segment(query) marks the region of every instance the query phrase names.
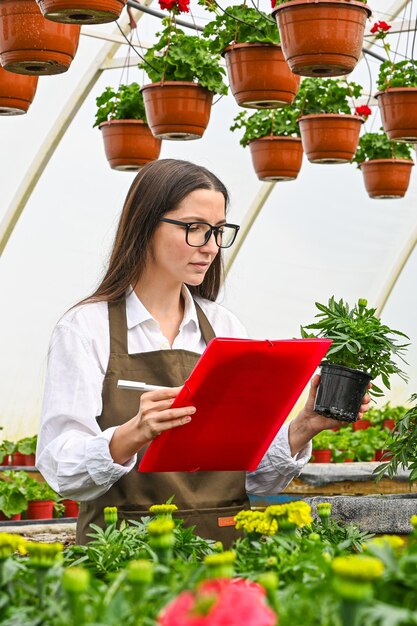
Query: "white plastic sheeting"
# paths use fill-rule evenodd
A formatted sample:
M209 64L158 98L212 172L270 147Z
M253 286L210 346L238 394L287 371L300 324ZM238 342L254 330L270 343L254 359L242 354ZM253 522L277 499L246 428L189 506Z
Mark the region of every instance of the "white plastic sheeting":
M103 271L123 201L134 174L111 171L107 163L99 130L92 128L96 98L107 84L117 86L121 78L121 69L105 72L78 113L36 186L3 254L0 265L1 309L0 423L4 428L2 436L14 439L37 432L49 338L54 324L66 309L92 291ZM417 223L417 172L413 172L409 192L403 200L370 200L365 192L361 174L354 165L310 165L305 158L298 180L276 185L249 234L229 274L222 301L241 318L254 338L274 338L299 337L299 326L313 320L315 300L326 301L331 294L351 302L366 296L371 304L376 302L400 252ZM76 59L67 74L40 78L37 96L27 116L0 118L3 151L0 155L1 186L0 219L6 213L14 194L44 138L103 42L82 36ZM215 103L208 130L202 140L187 142L163 142L161 157L186 158L211 168L227 185L231 193L230 220L240 223L261 185L253 171L249 151L240 147L237 133L229 133L229 126L239 110L231 94ZM381 316L384 322L409 334L413 345L408 353L410 385L393 380L393 389L385 398L402 404L417 387L417 333L415 321L417 306L417 252L412 254ZM370 87L366 64L362 61L351 76L374 94L378 61L369 59L374 81ZM139 35L143 42L151 41L161 22L147 15L139 23ZM377 19L389 19L390 3L378 3ZM142 81L142 73L131 67L128 80ZM198 23L208 19L198 6L195 11ZM376 110L367 127L380 127ZM112 32L114 25L94 27L101 32Z

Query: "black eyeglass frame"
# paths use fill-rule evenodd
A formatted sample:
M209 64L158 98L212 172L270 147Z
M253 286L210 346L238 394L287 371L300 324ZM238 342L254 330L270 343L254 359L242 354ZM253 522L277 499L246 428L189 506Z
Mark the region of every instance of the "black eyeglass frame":
M186 243L191 247L202 247L207 244L211 237L212 233L214 233L216 244L218 247L223 249L231 247L235 241L237 235L240 228L240 226L235 224L227 223L222 224L218 226L213 226L208 223L203 221L185 222L168 218L160 218L159 221L181 226L186 229ZM200 244L201 245L190 244L188 240L189 230L193 225L205 225L209 227L206 234L204 243ZM218 241L218 236L221 229L225 227L225 226L233 228L235 232L233 238L230 243L226 246L220 245Z

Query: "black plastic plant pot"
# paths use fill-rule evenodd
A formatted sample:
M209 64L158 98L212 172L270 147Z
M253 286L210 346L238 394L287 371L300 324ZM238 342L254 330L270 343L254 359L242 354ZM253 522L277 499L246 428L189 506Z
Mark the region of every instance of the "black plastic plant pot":
M314 410L320 414L327 417L342 421L351 422L357 421L359 411L370 380L371 376L365 372L342 366L328 363L321 363L321 377L316 396Z

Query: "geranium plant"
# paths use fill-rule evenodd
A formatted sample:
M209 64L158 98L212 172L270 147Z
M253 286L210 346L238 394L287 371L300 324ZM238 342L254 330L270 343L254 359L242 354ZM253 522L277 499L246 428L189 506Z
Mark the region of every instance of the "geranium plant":
M300 133L299 126L297 122L299 111L295 105L288 107L284 107L280 109L273 109L258 111L250 115L246 112L240 112L234 119L234 123L230 128L231 131L241 130L245 131L239 143L244 147L254 140L262 137L269 136L299 137Z
M379 21L374 24L370 31L374 35L376 40L381 40L384 49L388 58L380 64L377 84L379 91L384 91L389 88L396 87L417 87L417 61L413 59L406 59L395 63L391 57L391 47L386 38L392 26L384 21Z
M365 133L360 137L357 151L354 157L353 161L359 164L365 161L380 159L394 159L392 158L411 160L411 145L400 142L391 142L388 138L385 132L381 129L379 133Z
M312 78L307 78L302 81L298 95L300 99L300 107L303 115L322 113L343 114L351 114L355 109L355 99L361 96L363 88L357 83L332 79Z
M146 121L146 115L143 101L143 97L140 91L140 86L135 82L128 85L120 85L117 90L111 87L106 87L103 93L96 98L97 110L94 126L98 126L103 122L110 120L139 120Z

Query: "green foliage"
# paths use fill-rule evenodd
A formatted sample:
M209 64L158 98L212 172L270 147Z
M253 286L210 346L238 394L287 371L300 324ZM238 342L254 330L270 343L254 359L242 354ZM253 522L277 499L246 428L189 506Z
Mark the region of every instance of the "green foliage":
M382 478L385 474L391 478L395 475L399 467L410 470L410 482L417 480L417 394L413 394L410 401L414 404L399 420L394 430L391 434L391 441L387 447L392 455L392 459L387 462L380 465L375 472L378 479Z
M28 473L22 470L17 471L8 470L1 473L0 488L0 509L5 515L9 517L26 510L28 502L32 500L52 500L56 503L59 498L58 494L45 482L40 482L31 477Z
M204 27L203 36L208 38L210 51L219 55L227 46L233 43L265 43L280 44L279 32L275 21L271 20L265 13L254 8L249 7L245 4L228 7L213 20Z
M333 449L334 445L334 432L330 430L324 430L319 433L313 437L312 442L312 446L313 450L324 450Z
M6 457L7 457L13 454L16 450L16 444L13 442L5 440L3 440L0 444L0 463L2 463Z
M36 453L37 439L37 435L20 439L16 444L16 450L20 453L26 455L33 455Z
M332 79L312 78L306 78L301 82L296 105L298 104L302 115L326 113L329 114L351 114L355 107L354 98L360 97L362 93L362 86L356 83Z
M208 41L202 37L185 35L183 31L173 28L168 17L161 22L166 26L162 33L157 33L158 39L154 46L148 49L144 56L145 60L138 65L144 69L152 82L169 81L181 81L196 82L210 91L223 95L227 95L227 85L222 81L226 71L220 66L220 56L213 54L210 50Z
M399 62L393 63L388 59L380 64L377 86L380 91L385 91L386 89L398 87L417 87L417 60L411 59L407 59Z
M367 301L362 299L351 308L341 299L338 303L332 295L327 305L316 302L316 307L320 312L315 316L319 320L300 329L302 338L315 337L332 339L332 343L325 357L326 362L335 364L366 372L374 379L381 375L382 383L390 390L390 376L396 374L406 381L407 377L391 357L399 358L405 363L403 355L409 343L398 343L399 338L409 338L404 333L394 330L383 324L376 315L376 308L367 308ZM374 382L370 393L376 396L382 395L382 391Z
M411 145L399 142L391 142L388 138L385 132L381 129L380 133L366 133L361 136L359 140L358 148L354 157L353 161L359 164L367 160L386 159L390 159L394 158L411 160Z
M384 421L393 419L396 423L408 411L407 407L401 406L391 406L390 402L386 402L381 408L375 407L371 407L367 413L365 419L369 420L373 426L378 426L382 427Z
M95 122L94 126L97 126L103 122L110 120L141 120L146 122L146 117L143 97L140 91L140 86L135 82L128 85L120 85L116 92L112 87L107 87L101 95L96 98L97 109Z
M234 119L234 123L230 128L231 132L240 129L244 129L244 134L240 142L243 147L247 146L250 141L267 136L275 136L300 137L299 126L297 122L299 111L295 108L290 106L277 109L270 109L260 110L250 115L245 111L238 114Z

